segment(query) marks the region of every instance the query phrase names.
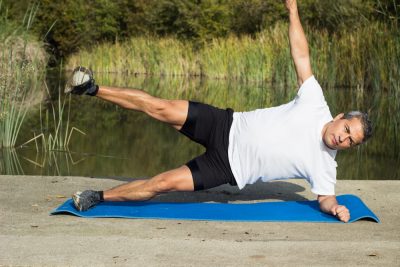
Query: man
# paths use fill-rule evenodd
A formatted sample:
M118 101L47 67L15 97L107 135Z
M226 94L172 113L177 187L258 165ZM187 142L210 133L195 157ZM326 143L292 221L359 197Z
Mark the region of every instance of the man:
M140 90L97 86L91 76L87 76L88 71L80 67L74 73L75 85L71 89L71 93L92 95L126 108L143 112L155 119L170 125L194 141L204 145L207 152L178 168L157 175L147 180L138 180L104 191L87 190L73 195L74 202L77 209L84 211L102 201L141 201L150 199L160 193L175 191L194 191L206 189L228 183L237 186L241 189L247 184L251 184L260 179L266 181L296 177L304 177L311 185L311 191L316 194L322 211L337 216L342 222L347 222L351 216L347 207L337 204L334 188L336 181L336 151L349 148L362 143L371 136L371 125L366 114L357 111L338 115L332 118L321 88L312 73L308 45L301 24L295 0L286 0L286 6L290 17L289 34L291 53L295 65L299 87L298 93L294 100L281 106L246 112L234 112L230 109L223 110L204 104L181 100L167 100L154 97ZM84 80L81 83L75 80Z

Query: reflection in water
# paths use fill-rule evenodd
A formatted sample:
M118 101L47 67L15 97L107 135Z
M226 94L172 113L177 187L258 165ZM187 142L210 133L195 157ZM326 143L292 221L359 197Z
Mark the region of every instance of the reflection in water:
M2 148L4 149L0 149L0 173L3 174L11 174L22 175L25 173L24 172L19 160L18 155L15 149L11 148Z
M22 175L36 174L45 175L52 175L59 176L70 172L71 168L84 161L87 157L86 155L73 155L78 153L67 151L39 151L31 149L2 149L0 154L2 157L0 163L0 171L5 174Z
M203 147L190 141L170 127L150 119L142 113L125 110L97 99L83 96L72 98L70 120L70 126L82 129L87 135L74 135L71 139L68 153L59 151L37 152L34 146L11 151L3 150L1 154L0 168L1 174L66 175L101 177L147 177L172 168L178 167L203 151ZM354 109L367 110L375 124L375 135L367 144L351 150L338 153L338 179L400 179L400 170L399 141L400 103L392 93L363 91L359 89L343 89L325 90L325 96L333 114ZM231 81L191 79L174 79L108 75L103 77L97 77L97 81L101 84L125 87L141 88L154 95L171 99L189 99L208 103L222 108L231 107L237 111L242 111L279 105L290 101L296 94L296 88L277 88L268 84L247 84ZM32 111L24 126L25 136L20 137L19 144L31 138L33 132L37 134L40 130L39 111Z

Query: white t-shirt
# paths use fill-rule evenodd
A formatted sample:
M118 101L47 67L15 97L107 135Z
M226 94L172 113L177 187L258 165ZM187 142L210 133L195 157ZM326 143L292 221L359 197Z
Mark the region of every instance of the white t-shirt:
M336 150L331 150L322 141L322 129L327 122L331 121L332 117L321 88L313 75L302 84L295 99L288 103L280 106L246 112L234 112L233 121L230 131L229 139L228 156L231 168L239 188L241 189L247 184L252 184L261 178L264 182L278 179L299 178L305 178L311 185L311 192L320 195L335 195L336 169L337 165L335 160Z

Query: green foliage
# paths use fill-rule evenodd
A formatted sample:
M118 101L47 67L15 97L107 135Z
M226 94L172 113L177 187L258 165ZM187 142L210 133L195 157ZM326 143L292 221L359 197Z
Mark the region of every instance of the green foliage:
M153 3L153 8L147 10L147 24L149 28L149 32L162 36L172 35L184 40L192 40L198 43L202 41L206 41L213 37L224 36L229 32L229 17L227 5L223 3L225 1L211 0L198 1L190 0L163 0L161 1L149 1Z
M118 5L113 1L106 0L88 1L84 2L76 1L59 1L43 0L37 15L37 23L35 29L43 36L48 33L45 37L47 41L56 49L55 53L57 57L62 57L76 51L81 47L88 47L99 40L110 41L115 39L119 30L119 23L118 19L121 14Z
M231 12L232 16L231 21L231 29L234 33L239 34L254 34L263 30L263 29L273 27L275 23L286 19L287 15L286 9L281 1L246 0L232 0L229 5Z
M394 0L376 0L378 1L374 1L374 11L373 16L377 19L384 23L391 23L398 27L399 26L400 18L400 4L398 1Z
M77 51L81 48L87 48L94 44L145 36L176 37L181 40L194 42L196 48L200 48L212 39L234 35L255 35L288 19L283 2L274 0L138 0L134 1L126 0L115 1L107 0L63 1L41 0L35 21L34 27L38 34L50 44L51 51L57 58L66 56ZM379 21L384 24L398 24L400 7L398 1L388 0L300 0L299 9L303 23L307 27L323 31L333 34L345 30L353 30L363 27L375 21ZM15 0L4 3L7 9L9 18L23 18L25 8L37 2L33 0Z
M116 1L104 0L96 0L93 4L88 11L89 15L88 20L92 20L92 24L90 24L91 30L93 26L97 30L93 32L92 38L96 40L101 40L101 39L109 41L115 39L118 34L119 28L119 23L118 19L121 15L121 10Z
M300 15L305 24L313 28L324 30L326 30L331 33L339 32L345 29L350 30L365 26L371 22L371 15L374 11L374 1L356 0L338 0L334 1L324 0L318 1L310 0L301 1L300 11Z

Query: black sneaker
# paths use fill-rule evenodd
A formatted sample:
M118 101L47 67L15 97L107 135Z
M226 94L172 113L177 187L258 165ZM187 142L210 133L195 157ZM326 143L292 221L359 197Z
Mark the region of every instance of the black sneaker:
M67 82L64 93L68 93L80 95L84 94L94 96L96 95L99 88L98 85L97 86L93 77L93 73L90 69L80 66L76 68L75 68L72 74Z
M86 190L83 192L76 192L72 197L75 207L80 211L85 211L101 202L101 198L100 193L99 191L90 190Z

